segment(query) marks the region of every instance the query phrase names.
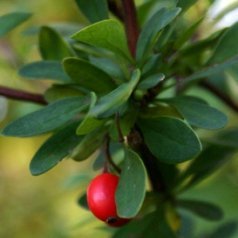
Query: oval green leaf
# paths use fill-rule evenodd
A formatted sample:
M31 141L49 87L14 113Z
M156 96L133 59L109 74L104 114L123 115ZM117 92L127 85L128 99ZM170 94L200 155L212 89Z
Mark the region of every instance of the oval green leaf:
M51 169L55 166L70 153L71 150L80 142L82 138L76 135L75 132L78 123L74 123L57 132L46 141L40 148L34 156L30 164L30 170L32 175L39 175L44 173Z
M6 14L2 16L0 16L0 37L4 36L6 34L22 23L30 18L32 14L23 12L11 12L13 13Z
M181 120L173 118L165 117L161 117L155 120L141 120L139 125L142 131L147 145L152 153L161 161L167 163L178 163L186 161L191 159L195 157L201 150L201 144L197 136L193 130Z
M122 171L117 189L116 194L116 199L117 211L119 216L125 218L131 218L136 216L139 211L141 207L145 197L146 185L146 170L142 161L138 154L128 148L126 151L125 159L123 164Z
M39 80L46 79L50 79L68 82L70 79L64 71L62 66L60 62L58 61L37 61L39 62L34 62L23 66L19 71L19 74L23 77L25 77L31 79L41 79Z
M189 96L181 96L183 97L178 97L166 100L165 101L174 106L192 126L198 127L206 129L218 129L222 128L227 124L228 120L228 119L225 114L224 114L220 111L210 106L203 101L201 101L201 99Z
M63 99L55 102L35 112L31 113L16 120L11 123L4 128L2 134L7 136L28 137L38 135L49 132L61 126L67 122L71 119L78 113L83 110L88 106L89 102L88 97L71 97L69 98Z
M88 90L93 91L99 94L104 94L109 92L114 89L116 85L115 84L110 76L99 68L84 60L76 58L67 58L63 63L66 72L72 80L72 81L76 83L80 86Z

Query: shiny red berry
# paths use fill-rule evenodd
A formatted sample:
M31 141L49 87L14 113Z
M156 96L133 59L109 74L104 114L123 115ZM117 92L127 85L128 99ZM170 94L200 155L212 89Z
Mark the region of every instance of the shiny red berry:
M99 219L105 222L111 226L121 226L125 224L130 220L127 219L119 218L117 214L117 212L115 200L115 194L117 186L119 181L119 177L115 175L108 173L103 173L94 178L89 185L87 191L87 201L89 208L94 215Z

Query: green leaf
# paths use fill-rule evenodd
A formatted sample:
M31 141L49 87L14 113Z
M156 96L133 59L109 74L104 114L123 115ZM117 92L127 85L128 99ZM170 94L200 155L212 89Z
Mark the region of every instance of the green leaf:
M88 159L101 145L102 144L105 137L105 130L104 128L99 130L94 131L89 134L86 135L80 143L72 152L70 155L70 157L76 161L82 161Z
M88 113L87 114L84 118L83 120L78 127L76 131L77 134L79 135L83 135L88 133L96 129L97 128L102 126L105 122L104 120L99 120L91 116L91 111L95 105L97 101L97 97L95 93L92 92L91 95L91 101Z
M69 46L59 34L53 29L49 27L45 26L43 26L40 31L39 36L39 47L42 58L46 60L62 60L63 58L73 56L74 54L72 50Z
M194 97L188 96L180 96L182 97L178 97L170 99L166 99L163 101L167 102L175 107L184 117L192 126L199 127L207 129L218 129L222 128L226 125L228 120L225 114L210 106L200 99Z
M40 148L34 156L30 164L30 170L33 176L34 175L39 175L44 173L51 169L55 166L70 153L71 150L80 142L82 138L77 136L75 133L76 127L78 123L74 123L70 125L57 132L46 141Z
M136 216L140 209L143 203L145 197L146 177L146 170L142 161L138 154L128 148L126 151L125 159L123 164L122 171L117 189L116 194L116 198L117 212L119 217L128 218L132 218Z
M231 221L221 225L213 232L207 237L210 238L232 238L234 237L234 233L236 233L238 228L238 224L236 220L235 221Z
M197 2L199 1L197 0L179 0L178 3L178 7L181 7L183 11L186 11L187 10Z
M66 84L58 85L60 84L56 84L54 85L53 85L48 89L45 91L44 96L44 97L47 101L48 102L52 102L69 97L80 96L84 96L85 94L85 92L80 88L79 88L75 85L70 84Z
M76 115L83 110L88 106L88 97L70 97L72 98L63 99L55 102L37 111L24 116L14 121L4 128L3 135L9 136L28 137L42 134L48 132L52 131L66 123L70 120Z
M66 72L70 77L72 81L76 83L82 87L88 90L93 91L99 94L104 94L109 92L114 89L116 85L115 84L110 76L99 68L84 60L76 58L68 58L63 61L64 68Z
M151 89L149 88L155 87L159 83L164 80L165 77L164 74L158 73L159 74L155 74L150 76L139 83L137 88L139 89L146 90Z
M142 130L146 143L153 154L160 160L165 163L179 163L194 158L201 150L201 145L199 140L197 136L191 128L186 125L183 121L178 119L166 117L161 117L156 120L141 120L139 125Z
M7 98L6 98L2 96L0 96L0 122L7 116L8 108L8 102Z
M88 204L87 201L87 197L86 193L82 195L78 200L78 204L83 208L87 210L89 210Z
M140 33L137 45L136 57L137 61L141 62L143 60L147 57L149 52L151 51L157 40L159 35L159 32L173 20L179 14L180 10L179 8L172 9L168 9L162 8L164 9L161 9L150 18L143 28L141 33Z
M223 146L212 145L203 150L201 154L195 159L181 175L179 180L179 184L187 178L190 177L189 181L183 186L182 190L188 189L189 188L197 184L204 179L210 175L228 161L231 157L231 156L235 151L234 149L228 148L227 148Z
M236 57L227 60L219 64L216 64L209 66L206 68L196 72L188 77L187 77L183 79L183 84L185 85L194 82L198 81L199 79L203 79L215 74L217 74L223 72L223 71L228 69L237 64L238 64L238 56L234 56Z
M215 47L214 53L213 54L209 61L209 64L212 64L221 63L233 57L238 55L238 48L237 44L238 40L238 23L236 23L225 31L225 32Z
M165 210L164 212L162 208L158 210L148 214L142 218L135 219L125 226L120 229L119 228L113 236L113 238L144 238L144 237L149 238L161 237L162 238L175 238L177 237L168 224L168 223L165 216Z
M58 61L37 61L39 62L34 62L23 66L19 71L19 74L23 77L29 78L32 79L52 79L62 81L70 81L70 78L66 75L60 62Z
M82 12L90 21L91 22L96 22L108 18L108 10L107 1L105 0L90 0L90 3L86 3L86 1L84 0L76 0L76 3L79 7Z
M205 219L213 221L218 221L222 219L223 217L223 211L218 206L208 202L192 200L180 200L176 202L178 202L178 206L189 210L195 214Z
M4 36L6 34L30 18L32 14L23 12L11 12L13 13L6 14L2 16L0 16L0 37Z
M123 104L125 104L131 95L137 84L140 78L140 70L136 69L132 74L131 79L129 82L122 84L117 88L110 93L100 98L95 106L95 107L92 108L91 113L90 113L92 117L99 117L104 115L107 111L107 116L110 116L116 113Z
M80 42L81 42L95 46L100 48L104 48L117 54L125 58L130 59L130 54L128 49L126 37L125 32L123 27L118 21L111 19L109 20L104 20L97 23L91 25L81 30L73 35L72 38Z

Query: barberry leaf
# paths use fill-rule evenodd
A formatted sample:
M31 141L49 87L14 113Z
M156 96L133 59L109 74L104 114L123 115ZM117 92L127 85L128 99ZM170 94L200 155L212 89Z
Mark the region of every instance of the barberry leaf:
M138 154L133 151L129 149L126 149L125 158L122 168L122 172L120 178L116 193L116 199L117 211L119 216L125 218L131 218L137 215L141 207L145 197L146 177L146 170L142 161Z
M68 156L71 151L82 139L82 137L76 136L75 132L78 122L70 125L57 132L46 141L35 154L30 164L30 170L33 176L34 175L39 175L44 173L51 169L55 166L63 159L67 156Z
M159 117L161 118L146 120L141 120L139 125L142 131L147 145L152 153L161 161L165 163L179 163L193 158L198 155L201 150L201 144L197 136L193 130L181 120L179 119L167 117Z
M52 103L45 107L39 110L32 113L26 115L12 122L4 128L2 134L7 136L28 137L38 135L52 131L58 128L63 125L69 121L80 112L88 107L89 101L88 97L71 97L69 98L63 99Z

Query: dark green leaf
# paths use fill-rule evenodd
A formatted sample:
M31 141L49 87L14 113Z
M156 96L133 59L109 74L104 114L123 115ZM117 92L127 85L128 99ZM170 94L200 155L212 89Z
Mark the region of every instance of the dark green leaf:
M84 96L85 94L85 93L82 89L77 87L77 86L70 84L64 84L60 85L58 84L56 85L57 84L53 85L48 89L45 91L44 96L44 97L47 101L48 102L53 102L64 98L78 96Z
M224 127L227 123L227 117L223 113L212 107L206 104L206 102L205 102L200 99L194 97L188 96L181 96L183 97L178 97L170 99L165 99L168 103L173 105L184 117L192 126L199 127L207 129L219 129Z
M84 118L83 120L78 127L76 131L77 134L79 135L83 135L89 133L97 128L102 126L105 122L104 120L99 120L91 116L91 111L94 107L97 101L97 99L96 94L92 92L91 95L91 101L88 113L87 114Z
M155 74L150 76L139 83L137 88L139 89L146 90L156 86L159 83L165 78L164 74L158 73L159 74Z
M160 30L161 30L173 20L179 14L180 10L179 8L171 9L167 9L163 8L153 15L143 28L141 33L140 34L137 45L136 57L137 61L142 62L140 61L144 60L147 55L152 49L159 35Z
M59 61L37 61L39 62L35 62L25 65L20 69L19 74L23 77L29 78L32 79L52 79L62 81L69 81L70 79L65 73L61 64Z
M14 121L4 128L3 135L12 136L24 137L28 137L42 134L53 130L61 126L70 120L81 111L85 109L88 105L89 101L87 97L70 97L72 98L63 99L55 102L35 112L29 114Z
M74 149L70 155L70 157L76 161L81 161L85 160L91 156L101 145L105 136L105 132L106 133L104 129L100 129L92 132L84 137L78 146Z
M71 150L80 142L82 138L77 136L75 133L76 128L78 123L74 123L57 132L46 141L40 148L34 156L30 164L30 170L33 176L34 175L38 175L42 174L46 172L55 166L70 153Z
M179 0L178 2L178 6L182 8L183 10L184 11L185 11L195 4L195 3L199 1L197 0Z
M125 160L123 164L122 171L117 189L116 194L116 198L117 212L120 217L127 218L131 218L136 216L140 209L143 203L145 197L146 177L146 170L142 161L138 154L131 150L127 149L125 156Z
M191 128L186 125L183 121L178 119L166 117L161 117L156 120L141 120L140 124L146 143L153 154L160 160L165 163L179 163L194 158L201 150L201 145L199 140L197 136Z
M91 22L95 22L108 18L108 10L107 1L105 0L90 0L90 3L89 3L85 0L76 0L76 2L82 12Z
M178 206L189 210L199 216L205 219L213 221L218 221L222 219L223 217L223 211L218 206L208 202L192 200L179 200L178 202Z
M238 224L237 221L230 221L232 222L228 222L219 226L215 231L208 236L208 238L232 238L234 237L234 233L236 232L238 228Z
M77 83L80 86L88 90L93 91L100 94L104 94L109 92L114 89L116 85L115 84L110 76L99 68L84 60L75 58L67 58L63 63L65 71L69 75L73 82Z
M46 60L62 60L63 58L73 56L74 54L72 50L60 35L53 29L49 27L45 26L43 26L40 31L39 36L39 47L42 58Z
M237 64L238 64L238 56L234 56L236 57L227 60L219 64L215 64L210 66L206 68L196 72L190 76L186 78L183 79L183 82L185 85L193 82L198 80L199 79L203 79L212 75L217 74L223 72L223 71L228 69Z
M213 145L208 147L204 150L202 152L190 165L184 172L181 176L179 182L183 181L190 176L190 180L184 186L182 190L188 189L189 187L193 186L198 183L211 174L228 161L231 157L235 150L227 149L226 147Z
M83 208L87 210L89 210L89 209L87 201L87 196L88 195L84 194L78 199L78 204Z
M160 209L156 211L146 215L146 216L142 218L136 219L120 229L114 234L113 238L144 238L153 238L157 237L166 238L175 238L177 237L168 224L163 209Z
M97 23L91 25L81 30L72 36L72 38L81 42L95 46L100 48L104 48L128 59L130 59L130 54L128 49L127 42L123 26L117 21L112 19L108 20L104 20Z
M2 16L0 16L0 37L4 36L6 34L22 23L27 20L31 17L31 15L30 13L18 12L11 12L13 13L6 14Z
M223 35L220 39L216 47L212 56L209 61L209 64L223 63L225 61L233 57L238 55L238 48L237 44L238 40L238 23L236 23L228 29L227 29Z
M107 113L107 116L111 116L111 115L116 113L123 104L125 104L131 95L138 82L140 78L140 72L137 68L132 74L131 79L129 82L122 84L117 88L110 93L100 98L95 106L95 107L92 108L91 113L90 113L92 117L99 117L106 113Z

